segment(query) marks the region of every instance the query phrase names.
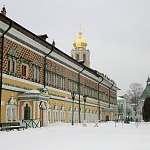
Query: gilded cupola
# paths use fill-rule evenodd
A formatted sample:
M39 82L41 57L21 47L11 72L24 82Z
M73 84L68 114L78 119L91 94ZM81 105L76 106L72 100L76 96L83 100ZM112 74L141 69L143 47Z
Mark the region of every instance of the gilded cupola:
M74 42L73 45L75 49L82 50L86 48L87 44L86 40L83 38L82 37L82 31L80 26L80 29L78 37Z

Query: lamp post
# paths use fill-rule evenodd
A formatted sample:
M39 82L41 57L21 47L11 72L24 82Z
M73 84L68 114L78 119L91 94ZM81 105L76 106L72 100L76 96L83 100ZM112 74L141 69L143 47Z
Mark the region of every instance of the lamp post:
M116 117L116 108L113 108L114 118L115 126L116 128L116 120L117 122Z
M74 102L75 96L75 92L73 92L75 91L71 92L72 100L72 127L74 124Z
M86 97L88 96L84 95L83 94L84 106L84 121L85 119L85 109Z

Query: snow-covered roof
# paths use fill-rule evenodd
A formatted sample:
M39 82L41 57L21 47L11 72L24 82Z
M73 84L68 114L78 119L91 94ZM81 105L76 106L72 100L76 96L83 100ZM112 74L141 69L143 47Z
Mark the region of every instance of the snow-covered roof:
M42 93L38 90L28 90L30 91L26 91L25 94L38 94Z

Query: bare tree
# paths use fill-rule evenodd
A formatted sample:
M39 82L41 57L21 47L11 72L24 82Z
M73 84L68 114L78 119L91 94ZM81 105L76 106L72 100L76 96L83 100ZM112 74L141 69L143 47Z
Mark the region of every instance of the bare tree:
M125 95L124 96L127 100L133 104L137 105L140 99L141 93L142 95L143 89L142 84L136 83L132 83L131 85L130 83L129 89Z

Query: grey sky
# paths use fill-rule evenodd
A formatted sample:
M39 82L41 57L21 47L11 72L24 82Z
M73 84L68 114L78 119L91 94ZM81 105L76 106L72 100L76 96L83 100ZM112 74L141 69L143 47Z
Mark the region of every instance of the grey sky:
M105 74L116 82L121 91L118 92L118 96L119 95L125 94L128 89L130 84L134 82L140 83L145 87L147 78L150 73L150 0L23 0L25 1L17 0L0 0L0 6L2 8L4 4L7 10L7 16L37 35L42 34L47 34L49 38L47 41L51 43L53 39L54 39L58 48L69 55L72 48L74 40L78 37L79 27L80 29L80 22L82 25L83 37L88 43L87 49L89 49L91 55L90 59L91 63L91 68L95 69Z

